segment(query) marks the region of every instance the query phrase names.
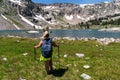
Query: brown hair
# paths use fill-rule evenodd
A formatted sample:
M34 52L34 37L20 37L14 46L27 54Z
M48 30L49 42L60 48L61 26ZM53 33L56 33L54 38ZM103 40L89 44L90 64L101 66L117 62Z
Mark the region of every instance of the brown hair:
M43 38L49 38L49 32L47 31L45 31L43 35Z

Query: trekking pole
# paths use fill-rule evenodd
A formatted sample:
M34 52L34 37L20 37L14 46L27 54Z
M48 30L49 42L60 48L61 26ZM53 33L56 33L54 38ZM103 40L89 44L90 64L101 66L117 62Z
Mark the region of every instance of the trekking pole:
M29 32L27 33L33 34L33 38L35 38L36 37L35 34L40 32L36 30L35 31L35 26L33 26L34 30L27 31ZM36 48L34 47L34 59L36 60ZM35 42L34 41L34 45L35 46ZM34 40L35 39L33 39L33 40Z
M36 60L36 48L34 47L34 60ZM35 45L34 45L35 46Z
M36 49L34 46L34 60L36 60ZM33 26L33 27L35 31L35 26ZM34 34L34 39L35 37L35 32ZM35 46L35 42L34 45Z
M59 45L58 48L58 60L60 59L59 50ZM59 64L59 69L60 67L60 61L58 61Z

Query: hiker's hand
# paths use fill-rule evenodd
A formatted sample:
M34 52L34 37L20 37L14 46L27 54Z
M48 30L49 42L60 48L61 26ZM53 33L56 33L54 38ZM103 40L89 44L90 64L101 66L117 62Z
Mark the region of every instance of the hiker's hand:
M61 46L59 45L58 43L57 47Z
M34 48L37 48L37 46L34 46Z

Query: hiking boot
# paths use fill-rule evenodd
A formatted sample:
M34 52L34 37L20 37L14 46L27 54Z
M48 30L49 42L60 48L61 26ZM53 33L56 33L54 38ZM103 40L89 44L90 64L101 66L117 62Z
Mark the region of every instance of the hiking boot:
M53 72L49 71L48 70L47 75L49 75Z

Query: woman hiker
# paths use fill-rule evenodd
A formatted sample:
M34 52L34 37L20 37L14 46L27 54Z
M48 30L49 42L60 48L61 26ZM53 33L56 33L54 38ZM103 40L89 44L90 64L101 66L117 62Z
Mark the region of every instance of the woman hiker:
M52 42L52 38L49 38L49 32L47 31L45 31L43 35L43 39L40 41L38 45L37 45L33 47L37 48L41 47L42 48L41 51L42 49L42 54L40 58L41 61L45 61L45 67L47 74L51 74L52 70L53 70L52 63L52 54L53 48L52 50L53 45L55 47L59 47L53 40Z

